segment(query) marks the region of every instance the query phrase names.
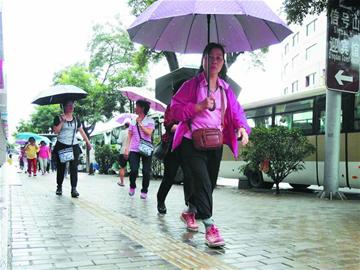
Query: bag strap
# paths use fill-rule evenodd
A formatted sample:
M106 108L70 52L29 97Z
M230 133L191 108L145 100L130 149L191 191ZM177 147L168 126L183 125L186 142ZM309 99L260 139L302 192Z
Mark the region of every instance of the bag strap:
M224 124L225 112L225 105L224 90L221 86L220 88L221 94L221 125L222 129L224 128Z
M76 132L77 126L77 121L76 117L73 117L73 120L75 120L75 127L73 135L73 137L71 145L73 146L73 144Z
M137 122L136 124L139 135L141 141L142 139L142 138L138 124Z

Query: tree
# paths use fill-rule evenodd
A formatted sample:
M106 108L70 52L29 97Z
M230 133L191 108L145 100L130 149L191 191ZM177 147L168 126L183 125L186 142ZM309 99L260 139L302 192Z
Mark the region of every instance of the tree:
M30 132L37 133L38 131L37 127L33 126L31 122L32 121L26 121L22 119L21 119L16 127L16 131L14 135L13 133L14 137L17 133L24 132Z
M290 23L302 24L303 21L306 16L310 14L319 14L325 10L327 4L327 0L284 0L283 3L283 7L284 11L287 15L287 21Z
M45 106L38 106L35 108L35 112L31 114L31 116L30 120L31 124L37 131L36 133L51 133L55 116L58 116L61 112L60 106L58 105L49 105Z
M244 159L247 163L243 168L243 170L250 170L253 172L257 172L261 171L270 177L276 185L276 194L279 194L279 183L283 181L290 173L302 170L304 169L304 159L315 151L315 147L309 143L307 139L299 129L289 129L285 127L273 127L271 128L259 127L253 129L250 139L250 143L245 149L242 154Z

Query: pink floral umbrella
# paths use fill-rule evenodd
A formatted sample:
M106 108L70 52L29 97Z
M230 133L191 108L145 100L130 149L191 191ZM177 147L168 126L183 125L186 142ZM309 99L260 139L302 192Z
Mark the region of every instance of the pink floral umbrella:
M144 88L138 87L124 87L119 90L121 93L131 101L144 100L148 101L150 104L150 108L156 111L163 112L165 112L166 108L166 105L162 102L156 99L155 96L155 92L152 92Z
M124 113L120 114L116 120L116 122L120 124L122 126L123 124L124 126L126 122L127 123L131 122L131 121L136 119L138 116L136 114L128 113Z

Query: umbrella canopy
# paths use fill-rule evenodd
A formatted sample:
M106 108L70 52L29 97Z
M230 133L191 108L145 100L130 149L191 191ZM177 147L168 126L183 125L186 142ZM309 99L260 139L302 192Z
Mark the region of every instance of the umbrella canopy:
M285 38L292 33L285 23L261 0L184 0L158 0L145 10L134 22L128 30L130 37L133 41L147 46L153 49L185 53L201 53L206 45L210 42L221 43L224 47L226 52L234 52L251 51L281 42Z
M119 90L122 94L132 101L136 101L141 99L144 100L148 101L150 104L150 108L151 108L156 111L163 112L165 112L166 108L166 105L160 101L155 98L155 94L144 88L138 87L124 87Z
M35 133L29 132L21 132L23 133L18 133L15 138L17 144L18 144L22 145L27 143L30 137L33 137L37 143L40 143L42 141L43 141L47 144L51 143L51 142L47 137L39 135Z
M156 86L155 88L156 98L166 104L169 104L173 93L173 89L178 90L181 86L183 82L192 78L198 73L198 69L194 68L183 67L156 79ZM241 91L241 87L234 81L228 77L227 80L235 94L237 97Z
M120 114L116 119L116 122L120 124L122 126L126 124L124 123L131 122L131 120L135 120L138 116L138 115L130 113L124 113Z
M33 104L41 105L60 104L61 104L68 100L77 100L85 98L87 96L87 92L73 85L55 85L45 90L40 92L38 96L34 99Z

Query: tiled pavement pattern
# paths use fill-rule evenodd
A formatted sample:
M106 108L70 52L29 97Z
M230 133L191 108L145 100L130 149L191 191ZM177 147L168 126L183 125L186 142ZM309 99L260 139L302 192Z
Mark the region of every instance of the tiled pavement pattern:
M219 188L215 190L215 202L214 217L226 241L225 249L208 249L204 243L204 230L201 225L200 233L187 233L179 219L179 215L183 208L182 186L174 186L167 199L168 214L162 217L157 215L155 194L160 181L152 181L147 202L140 200L138 191L133 199L127 195L127 189L116 185L117 178L113 176L89 176L80 173L79 187L80 199L71 199L68 178L64 187L64 194L61 198L55 195L55 175L28 178L25 174L17 174L13 171L8 171L7 178L9 185L9 196L11 225L9 229L11 249L9 261L13 269L147 269L278 269L360 269L360 196L349 196L353 200L344 201L321 201L312 193L297 193L286 190L279 197L268 191L240 191L233 188Z

